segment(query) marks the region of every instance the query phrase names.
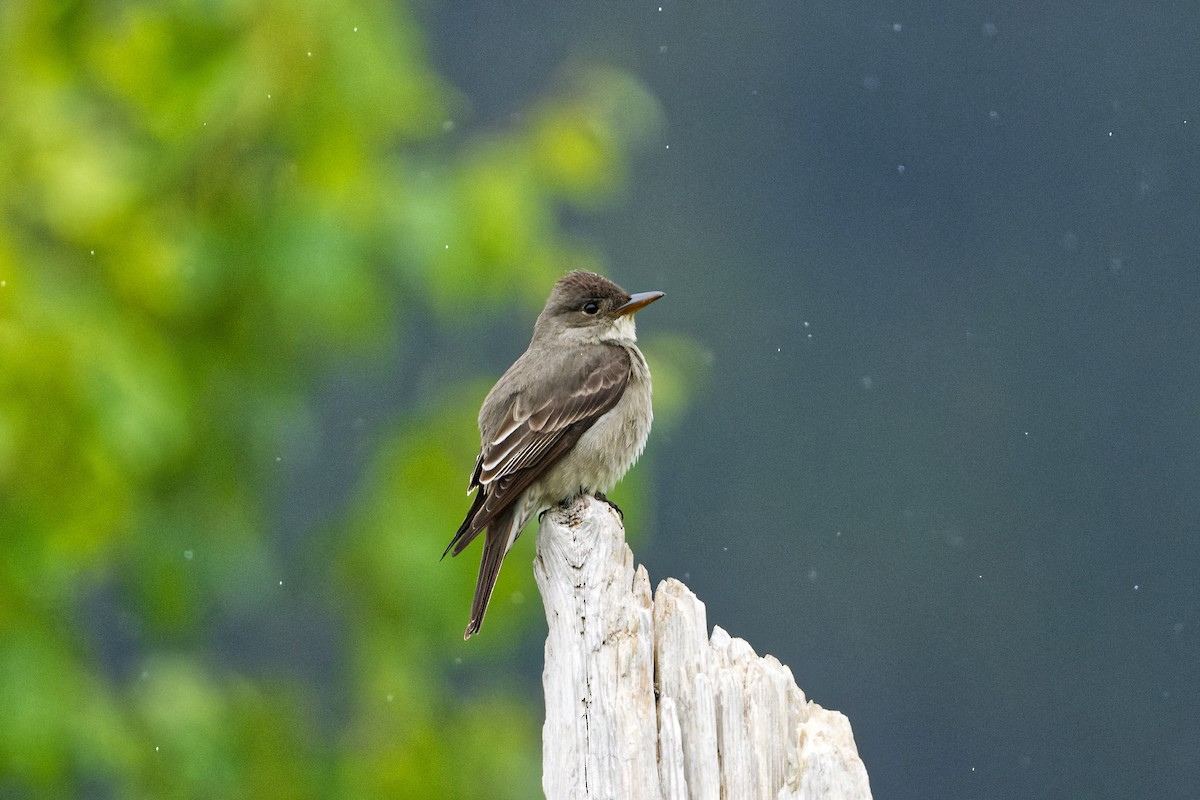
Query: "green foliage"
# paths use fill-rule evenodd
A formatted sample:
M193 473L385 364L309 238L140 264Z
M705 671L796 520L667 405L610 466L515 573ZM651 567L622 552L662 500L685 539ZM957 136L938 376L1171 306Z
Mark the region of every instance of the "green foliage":
M346 509L346 522L322 526L304 554L275 533L282 449L319 429L313 391L337 367L392 348L413 311L450 328L507 296L541 297L558 273L598 259L560 236L554 219L561 202L589 207L620 188L627 152L659 124L656 104L634 80L614 70L578 69L516 129L465 137L457 131L462 102L431 69L414 21L391 2L11 2L0 13L0 393L0 793L6 796L219 797L480 797L529 797L538 793L538 724L499 671L470 667L494 658L536 611L503 608L535 594L527 569L505 571L486 634L465 647L460 639L475 573L435 560L466 506L461 494L477 442L471 421L485 385L434 387L428 409L400 415ZM303 638L316 618L334 631L335 667L295 669L280 655L250 666L230 656L229 631L265 624ZM284 565L298 562L305 586L283 585Z

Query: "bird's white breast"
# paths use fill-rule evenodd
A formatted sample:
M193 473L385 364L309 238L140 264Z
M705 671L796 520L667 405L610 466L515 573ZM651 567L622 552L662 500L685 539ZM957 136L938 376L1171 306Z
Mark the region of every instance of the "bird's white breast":
M652 424L651 385L650 374L643 357L636 347L629 345L632 373L624 394L614 407L595 422L580 438L576 445L538 481L541 505L545 507L583 493L609 492L633 465L644 450ZM591 479L591 485L580 485L580 475Z

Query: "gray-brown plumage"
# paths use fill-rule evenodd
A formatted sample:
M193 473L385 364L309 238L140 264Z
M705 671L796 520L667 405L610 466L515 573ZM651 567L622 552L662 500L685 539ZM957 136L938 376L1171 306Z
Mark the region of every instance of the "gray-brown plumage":
M584 493L607 493L634 463L643 450L652 422L650 373L637 346L633 313L663 296L660 291L632 295L598 274L575 270L558 281L536 323L530 345L487 395L478 419L482 443L467 493L478 490L467 516L445 551L456 556L486 529L480 570L465 639L479 630L504 557L532 515Z

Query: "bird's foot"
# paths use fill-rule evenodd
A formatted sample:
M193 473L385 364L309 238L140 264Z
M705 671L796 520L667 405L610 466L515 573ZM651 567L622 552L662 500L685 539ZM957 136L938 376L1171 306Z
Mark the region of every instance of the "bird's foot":
M617 504L606 497L604 493L598 491L593 494L596 499L606 503L614 510L617 512L623 522L624 517L623 512Z

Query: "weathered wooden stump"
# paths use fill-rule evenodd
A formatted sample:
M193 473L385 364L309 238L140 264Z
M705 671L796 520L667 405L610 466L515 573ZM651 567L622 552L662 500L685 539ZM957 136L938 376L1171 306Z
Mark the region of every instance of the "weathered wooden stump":
M709 638L704 604L683 584L672 579L661 582L652 597L647 571L634 563L619 516L606 504L584 496L567 508L547 512L538 531L535 573L549 624L543 680L547 710L543 733L543 787L548 800L855 800L871 797L867 773L858 754L847 717L806 700L788 668L770 655L760 658L744 640L732 638L718 626Z

